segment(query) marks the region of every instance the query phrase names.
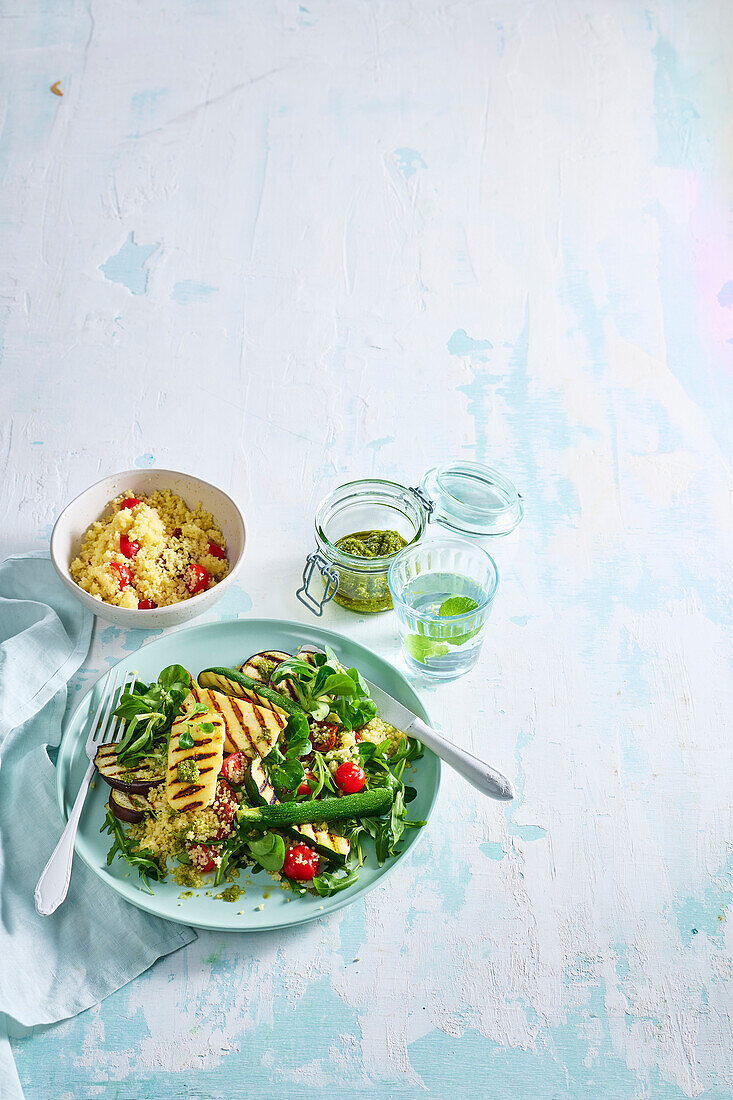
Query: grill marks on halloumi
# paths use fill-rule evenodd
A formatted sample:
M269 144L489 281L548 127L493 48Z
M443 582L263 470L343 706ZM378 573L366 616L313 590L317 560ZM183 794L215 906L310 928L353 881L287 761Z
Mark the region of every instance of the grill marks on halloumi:
M270 710L259 703L244 699L240 699L205 689L212 698L211 708L223 719L226 731L225 742L226 753L241 752L250 759L266 756L277 742L287 722L287 716L278 711Z
M189 694L184 701L182 705L184 713L190 713L196 704L203 704L208 710L212 709L213 703L218 697L219 693L210 689L202 688L194 681Z
M179 716L173 723L170 734L166 783L166 797L169 804L179 812L202 809L211 805L214 800L217 781L223 758L225 731L225 724L222 718L212 711L191 718L187 712ZM177 776L178 764L189 759L195 760L200 774L195 781L179 780ZM186 728L191 735L194 745L190 748L180 748L180 735ZM213 724L213 731L204 732L201 725Z

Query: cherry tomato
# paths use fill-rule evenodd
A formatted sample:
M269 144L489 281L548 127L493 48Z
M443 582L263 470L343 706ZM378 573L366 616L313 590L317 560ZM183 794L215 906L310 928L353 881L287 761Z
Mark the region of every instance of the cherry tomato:
M208 550L209 554L218 559L222 559L226 557L226 553L223 547L211 541L208 546Z
M226 757L223 761L221 769L221 774L229 783L242 784L246 773L247 759L242 752L233 752Z
M224 779L220 777L217 781L216 790L212 808L221 823L220 827L214 835L214 839L220 840L232 834L238 803L236 797L232 789Z
M365 772L358 764L350 762L344 762L337 769L334 774L334 778L337 785L344 793L349 794L356 793L364 787L365 781Z
M214 870L216 866L209 848L205 844L189 845L187 851L192 863L198 871L205 873Z
M319 858L317 853L305 844L296 844L286 850L282 873L287 877L299 881L311 881L317 873L319 864Z
M310 736L311 743L313 748L320 752L325 753L335 748L337 737L337 729L336 725L324 723L320 723L312 725Z
M158 606L156 602L150 599L145 598L139 601L138 605L138 609L146 610L153 609L157 608Z
M298 796L311 794L311 789L307 781L308 780L315 781L315 775L308 769L305 773L305 779L299 786L296 793Z
M122 563L112 562L109 567L116 572L118 576L118 582L120 591L132 583L132 574L128 566Z
M121 502L119 506L120 510L127 509L131 509L141 503L140 498L128 497Z
M128 536L124 534L120 536L120 552L128 559L132 558L140 551L140 543L136 540L131 540Z
M186 567L185 580L185 586L192 595L203 591L207 588L209 581L209 573L204 567L197 563L191 563Z
M226 821L232 821L238 807L238 802L235 793L224 778L219 777L217 781L215 796L213 804L213 808L219 817Z

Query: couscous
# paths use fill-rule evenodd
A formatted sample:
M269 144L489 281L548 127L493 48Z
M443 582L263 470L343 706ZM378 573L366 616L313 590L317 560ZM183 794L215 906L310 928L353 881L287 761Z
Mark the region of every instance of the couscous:
M155 685L136 684L122 693L115 713L123 720L121 740L100 748L94 762L112 789L104 828L115 838L107 862L117 854L137 868L144 880L171 877L180 886L198 888L232 881L243 867L270 873L284 888L326 897L357 882L367 839L371 837L379 864L398 853L398 844L406 828L424 825L406 818L406 804L415 791L403 785L404 767L422 755L422 745L379 718L367 687L355 669L344 670L329 649L326 653L265 651L252 655L241 667L204 669L196 683L183 666L172 665L162 671Z
M212 515L199 506L192 511L178 495L165 488L149 494L124 491L110 503L111 512L90 525L83 538L80 553L71 563L70 575L77 584L97 600L121 607L144 610L175 604L211 587L223 579L229 571L224 538Z

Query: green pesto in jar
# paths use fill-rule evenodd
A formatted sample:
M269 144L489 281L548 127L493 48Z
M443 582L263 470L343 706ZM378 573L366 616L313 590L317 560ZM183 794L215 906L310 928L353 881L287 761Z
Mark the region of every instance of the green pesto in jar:
M407 541L395 530L366 530L343 536L336 541L335 546L344 552L356 557L371 558L382 556L394 555L407 545Z
M191 758L187 758L177 764L176 774L178 781L191 783L198 779L200 775L199 767L195 759Z
M387 580L388 562L382 572L361 572L357 565L353 568L337 567L339 575L339 586L333 601L348 609L357 612L372 613L389 610L392 606ZM380 557L391 558L408 544L406 539L395 530L365 530L342 536L333 545L342 552L356 558L371 559Z

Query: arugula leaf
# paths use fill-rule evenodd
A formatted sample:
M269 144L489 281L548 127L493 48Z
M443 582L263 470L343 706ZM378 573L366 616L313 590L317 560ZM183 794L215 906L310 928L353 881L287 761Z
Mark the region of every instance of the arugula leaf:
M321 752L315 751L313 757L311 768L316 780L315 785L311 787L311 792L309 797L312 799L317 798L324 788L334 794L336 789L329 769Z
M333 872L324 872L315 876L312 881L313 888L319 896L329 896L353 885L358 879L358 872L353 869L346 872L343 868Z
M146 849L134 848L134 841L127 837L118 819L108 810L105 821L100 829L100 833L107 832L113 837L113 843L107 854L107 865L110 865L117 854L132 866L137 868L139 874L148 893L152 894L147 881L148 876L157 882L166 877L153 853Z

